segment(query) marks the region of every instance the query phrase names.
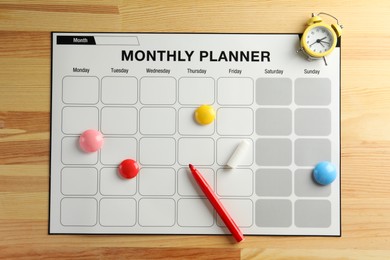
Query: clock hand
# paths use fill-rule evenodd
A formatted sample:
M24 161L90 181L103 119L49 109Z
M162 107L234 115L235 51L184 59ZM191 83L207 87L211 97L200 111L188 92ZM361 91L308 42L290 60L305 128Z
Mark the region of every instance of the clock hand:
M330 43L323 40L327 38L328 37L324 37L320 39L319 38L319 43L324 43L328 44L329 46ZM321 45L322 45L323 44L321 44Z
M316 43L320 43L323 47L324 45L320 42L324 42L322 41L328 37L324 37L320 39L315 39L317 40L308 46L310 47Z

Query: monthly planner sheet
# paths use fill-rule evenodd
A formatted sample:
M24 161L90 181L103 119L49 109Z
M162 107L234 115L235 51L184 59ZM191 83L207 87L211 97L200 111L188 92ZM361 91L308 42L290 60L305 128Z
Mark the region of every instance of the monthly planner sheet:
M52 33L51 125L50 215L49 234L230 234L227 229L192 177L188 165L193 164L208 182L232 217L245 235L304 235L341 236L340 209L340 50L339 45L327 58L327 66L322 59L310 61L298 53L300 34L203 34L181 33ZM338 174L334 182L325 186L316 183L312 176L313 166L322 161L329 161L337 167ZM97 152L84 152L79 145L80 134L91 128L103 133L104 145ZM118 172L118 166L125 159L134 159L140 167L139 175L130 179L123 178ZM211 105L215 111L215 121L202 126L194 118L195 110L202 105ZM249 144L235 168L227 167L227 162L242 140Z

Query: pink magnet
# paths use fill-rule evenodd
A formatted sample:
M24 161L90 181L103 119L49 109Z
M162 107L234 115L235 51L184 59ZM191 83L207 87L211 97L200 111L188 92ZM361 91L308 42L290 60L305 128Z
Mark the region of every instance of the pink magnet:
M119 170L118 168L120 175L124 178L129 179L133 178L137 175L139 171L139 167L138 163L134 160L130 159L125 159L127 160L122 161L120 165L119 166Z
M91 129L89 129L82 133L80 137L79 138L79 143L80 147L83 151L88 153L93 152L95 152L100 149L103 145L104 141L103 136L99 131Z

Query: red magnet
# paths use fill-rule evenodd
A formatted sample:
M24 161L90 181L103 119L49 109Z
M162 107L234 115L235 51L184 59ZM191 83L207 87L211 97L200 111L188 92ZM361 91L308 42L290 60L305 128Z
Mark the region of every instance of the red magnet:
M129 159L125 159L127 160L122 161L120 165L119 166L119 172L122 177L128 179L130 179L134 177L138 174L139 170L139 166L137 162L135 160Z

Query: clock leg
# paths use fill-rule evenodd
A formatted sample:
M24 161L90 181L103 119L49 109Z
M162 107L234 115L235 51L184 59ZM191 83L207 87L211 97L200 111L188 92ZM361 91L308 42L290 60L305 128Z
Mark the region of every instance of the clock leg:
M324 55L323 59L326 66L327 66L327 62L325 57Z

